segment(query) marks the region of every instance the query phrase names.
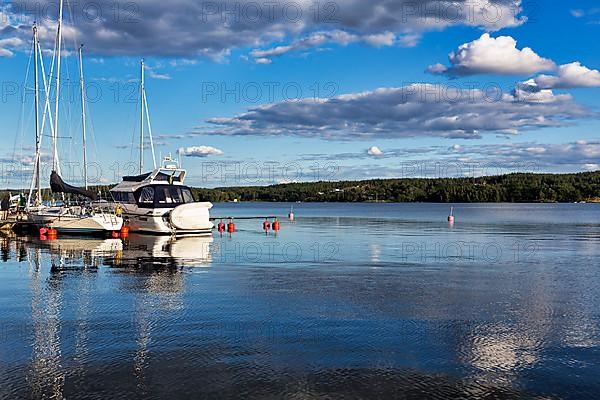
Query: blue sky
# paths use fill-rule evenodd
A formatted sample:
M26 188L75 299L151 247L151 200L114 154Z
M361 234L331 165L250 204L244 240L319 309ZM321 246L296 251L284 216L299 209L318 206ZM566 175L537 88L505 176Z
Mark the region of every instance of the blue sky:
M61 78L66 82L60 116L60 150L62 163L77 163L82 158L76 58L70 52L85 43L84 64L89 102L90 158L100 182L114 182L138 160L135 139L139 133L139 59L146 58L147 93L157 154L179 152L192 184L212 187L323 179L327 180L362 179L378 177L461 176L516 172L565 172L599 169L600 54L595 50L600 33L600 8L592 1L553 2L509 0L438 1L340 1L324 3L280 1L273 7L260 2L199 2L188 0L165 2L150 0L141 3L79 2L65 18L65 58ZM28 178L33 146L33 96L29 92L22 106L18 92L29 70L28 88L33 84L29 59L31 23L39 21L42 48L52 49L56 1L5 3L0 10L0 67L2 91L0 158L3 162L3 186L17 186ZM78 169L72 167L71 180L80 181ZM50 140L44 137L47 160ZM152 164L147 150L146 167ZM47 55L45 69L51 65Z

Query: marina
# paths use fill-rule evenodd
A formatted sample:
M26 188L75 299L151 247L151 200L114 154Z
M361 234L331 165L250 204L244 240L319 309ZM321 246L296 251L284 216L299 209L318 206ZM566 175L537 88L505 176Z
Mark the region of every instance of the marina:
M60 0L57 18L55 47L51 59L49 80L46 82L43 53L40 44L37 25L33 24L32 50L29 67L33 64L35 102L34 106L35 124L35 155L30 189L26 202L23 191L17 197L19 203L13 212L17 215L12 221L8 219L0 226L3 231L30 232L39 232L40 237L55 237L59 234L83 234L118 237L131 231L167 235L210 235L214 226L210 219L209 211L212 206L211 202L196 202L190 188L184 185L186 171L179 167L178 161L169 156L163 158L161 166L157 165L145 84L145 65L143 59L140 64L140 105L139 176L125 176L122 182L111 189L108 198L99 199L99 194L88 186L88 175L86 101L83 61L83 45L79 46L78 53L83 159L83 187L76 187L65 182L61 176L59 153L59 119L61 84L61 60L63 56L63 1ZM42 139L48 126L52 140L52 156L50 181L51 199L44 199L42 195ZM144 152L146 126L154 170L144 174ZM39 76L43 76L43 96L40 100L41 91ZM49 106L54 99L54 110Z
M258 3L228 0L216 4L191 0L138 2L46 0L4 3L0 10L0 127L0 400L214 399L219 400L466 400L600 400L600 95L600 71L596 39L600 10L581 0L544 7L520 0L394 0Z

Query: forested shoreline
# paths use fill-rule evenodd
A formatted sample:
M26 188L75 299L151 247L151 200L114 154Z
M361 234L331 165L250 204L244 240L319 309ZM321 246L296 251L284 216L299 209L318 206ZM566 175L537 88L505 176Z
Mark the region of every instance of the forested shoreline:
M199 199L214 202L242 201L303 202L565 202L600 201L600 171L571 174L527 174L523 173L497 176L470 178L407 179L379 179L356 181L316 182L282 184L269 186L229 187L210 189L194 188L195 193Z

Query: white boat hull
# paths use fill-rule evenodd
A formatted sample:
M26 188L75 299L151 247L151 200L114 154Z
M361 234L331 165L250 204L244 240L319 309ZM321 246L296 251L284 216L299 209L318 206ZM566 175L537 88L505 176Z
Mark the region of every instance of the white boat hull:
M49 227L55 229L59 232L74 233L83 233L106 232L119 231L123 224L123 218L112 215L93 215L95 216L83 217L61 217L49 223Z
M51 210L47 210L37 213L32 213L28 215L29 220L36 225L51 228L63 233L108 233L114 231L119 231L123 225L123 218L112 214L101 213L93 215L85 216L76 215L65 213L52 212Z
M133 204L123 205L123 215L126 219L130 232L134 232L165 235L211 235L214 225L210 220L209 211L212 207L212 203L190 203L172 209L168 208L152 209L140 208ZM193 219L193 223L182 223L178 218L185 217ZM171 215L173 212L178 219L172 222ZM184 213L180 212L179 207L184 207Z

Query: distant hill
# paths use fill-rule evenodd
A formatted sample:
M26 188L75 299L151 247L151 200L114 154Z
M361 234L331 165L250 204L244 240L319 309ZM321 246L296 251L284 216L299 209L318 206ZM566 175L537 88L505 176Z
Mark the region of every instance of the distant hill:
M530 174L522 173L498 176L471 178L405 179L383 179L356 181L297 183L268 186L242 187L227 187L212 189L194 189L200 199L216 202L232 201L236 199L240 201L321 202L497 202L575 202L600 200L600 172L589 172L572 174Z

